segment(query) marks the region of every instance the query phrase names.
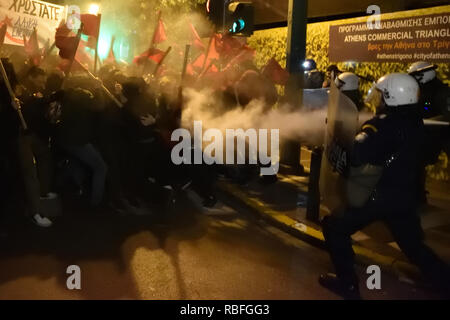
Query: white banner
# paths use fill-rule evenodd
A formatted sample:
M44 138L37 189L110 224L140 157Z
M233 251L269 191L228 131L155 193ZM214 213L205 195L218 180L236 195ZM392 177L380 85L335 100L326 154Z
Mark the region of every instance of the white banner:
M4 44L23 46L23 35L29 38L35 27L37 29L38 39L41 47L48 43L53 43L56 29L65 17L65 7L58 5L36 0L0 0L0 25L5 22L8 26Z

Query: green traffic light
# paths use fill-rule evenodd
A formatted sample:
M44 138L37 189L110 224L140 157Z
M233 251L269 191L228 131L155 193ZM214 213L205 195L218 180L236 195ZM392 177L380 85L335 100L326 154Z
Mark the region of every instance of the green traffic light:
M246 25L244 20L241 18L234 22L233 23L231 29L229 31L233 33L238 33L244 30Z

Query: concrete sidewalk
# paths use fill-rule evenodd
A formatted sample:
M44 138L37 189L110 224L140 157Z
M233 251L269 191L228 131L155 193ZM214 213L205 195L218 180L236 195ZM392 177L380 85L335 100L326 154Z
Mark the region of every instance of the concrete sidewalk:
M308 177L295 176L287 174L279 174L278 182L270 185L262 185L255 180L244 186L240 186L223 179L218 182L219 189L238 201L263 219L273 224L287 232L323 248L324 244L323 234L319 225L306 219L306 205L302 205L298 202L307 195L308 183ZM416 267L410 264L393 239L388 229L381 223L375 223L353 235L354 247L358 262L364 265L371 264L377 264L385 270L395 274L400 280L411 281L420 281L420 273ZM449 184L430 181L428 185L429 194L429 205L421 210L422 222L426 237L427 244L440 256L446 261L450 263L450 191ZM326 208L321 207L321 216L328 214Z

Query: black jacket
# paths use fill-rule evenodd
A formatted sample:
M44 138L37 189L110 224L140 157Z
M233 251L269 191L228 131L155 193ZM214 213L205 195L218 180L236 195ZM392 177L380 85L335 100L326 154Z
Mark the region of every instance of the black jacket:
M380 114L364 124L360 133L356 136L351 157L351 165L356 166L370 164L385 167L376 189L375 198L382 206L401 209L410 209L415 208L419 169L423 162L422 158L424 143L424 125L416 106L405 107L405 112L399 111Z
M78 88L74 89L65 90L62 100L62 106L61 119L56 131L56 139L59 144L63 144L71 146L79 146L94 142L94 137L97 113L94 108L94 97L89 91Z
M444 116L448 120L450 120L450 88L445 84L441 82L438 78L434 78L434 79L425 84L420 86L421 92L419 104L421 108L423 118L426 119L435 117L440 116Z

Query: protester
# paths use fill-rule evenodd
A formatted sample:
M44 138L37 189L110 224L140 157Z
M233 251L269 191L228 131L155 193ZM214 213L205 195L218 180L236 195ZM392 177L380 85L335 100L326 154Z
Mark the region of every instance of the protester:
M107 170L107 166L102 156L94 145L94 131L95 131L97 111L95 107L95 102L93 94L84 88L97 86L96 81L89 81L85 78L75 78L68 84L69 88L64 91L61 97L61 119L56 131L55 138L55 143L62 149L88 167L92 174L90 196L90 204L95 207L100 205L103 199Z

